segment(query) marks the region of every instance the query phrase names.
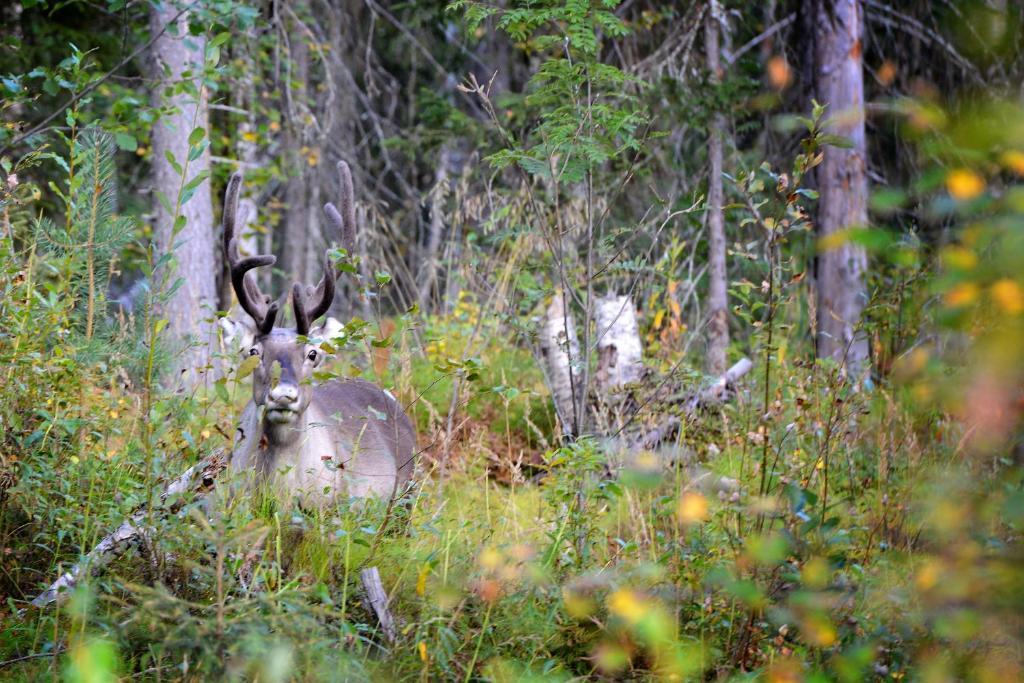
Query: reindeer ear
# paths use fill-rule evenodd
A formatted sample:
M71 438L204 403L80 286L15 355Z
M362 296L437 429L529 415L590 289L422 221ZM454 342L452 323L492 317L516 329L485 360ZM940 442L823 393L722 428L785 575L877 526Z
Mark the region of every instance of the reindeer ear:
M222 347L226 353L235 353L244 351L253 344L257 331L254 322L247 316L240 316L239 318L227 317L222 318L217 322L221 330Z

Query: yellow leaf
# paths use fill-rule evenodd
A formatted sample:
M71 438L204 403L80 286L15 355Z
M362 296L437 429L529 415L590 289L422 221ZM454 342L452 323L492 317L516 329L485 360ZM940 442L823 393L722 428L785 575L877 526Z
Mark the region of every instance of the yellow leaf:
M1017 150L1008 150L1002 155L1001 160L1004 166L1008 169L1019 175L1024 176L1024 152Z
M486 570L492 571L500 567L502 563L502 557L500 553L493 548L487 548L480 554L479 561L480 566Z
M644 597L635 591L628 589L619 589L608 596L607 605L610 613L622 618L630 624L634 624L638 622L648 613L650 608Z
M701 494L694 492L686 492L681 496L677 509L677 516L682 523L689 525L695 524L704 521L708 518L709 508L707 499Z
M653 323L653 328L656 330L661 328L664 317L666 312L665 309L659 309L656 314Z
M249 142L256 142L257 138L256 132L248 131L244 133L241 136L244 141Z
M840 248L849 241L850 233L846 230L840 230L823 236L818 241L818 251L825 252Z
M940 565L938 561L934 560L929 560L916 571L914 582L917 588L921 591L927 591L934 587L939 581L941 577Z
M996 304L1004 311L1011 314L1017 314L1024 310L1024 292L1017 282L1008 278L1002 278L991 286L991 295Z
M985 180L973 170L961 168L955 169L948 174L946 180L946 187L952 197L961 201L965 201L973 199L980 195L985 189Z
M420 596L425 595L426 581L430 571L430 564L423 564L419 571L416 587L416 593Z
M804 623L803 634L806 641L813 646L822 647L829 647L835 643L837 639L837 632L835 627L825 616L813 616Z
M418 645L418 649L421 660L426 663L428 661L428 657L426 643L423 641L419 641Z
M821 557L816 557L807 561L801 571L801 579L806 586L814 590L820 590L827 587L830 576L830 569L828 561Z
M942 255L942 261L947 267L959 270L971 270L977 265L978 259L976 254L971 250L961 246L954 245L943 250Z
M976 300L979 293L978 285L968 282L956 286L946 293L945 299L947 306L954 308L962 307L970 304Z

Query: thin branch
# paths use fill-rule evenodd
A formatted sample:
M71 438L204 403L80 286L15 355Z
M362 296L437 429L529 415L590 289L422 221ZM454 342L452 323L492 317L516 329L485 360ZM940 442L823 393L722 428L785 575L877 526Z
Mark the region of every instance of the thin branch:
M21 662L40 658L51 657L61 654L66 651L66 648L59 648L54 651L48 652L35 653L14 658L0 662L0 669Z
M754 48L767 39L780 31L794 22L796 18L796 13L794 12L774 24L757 36L756 36L732 53L725 56L725 60L730 67L741 57L747 52Z
M934 44L946 51L954 62L970 74L980 83L984 82L977 66L961 55L949 41L913 17L898 11L876 0L866 0L866 6L890 15L892 19L870 9L865 12L866 16L892 29L903 31L927 44Z

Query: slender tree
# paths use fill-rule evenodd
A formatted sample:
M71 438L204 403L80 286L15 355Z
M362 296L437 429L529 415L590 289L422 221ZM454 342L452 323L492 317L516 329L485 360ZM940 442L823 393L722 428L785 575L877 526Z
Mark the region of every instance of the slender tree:
M819 237L823 238L854 226L864 226L867 222L866 138L865 133L862 60L863 10L860 0L813 0L814 44L814 83L817 100L828 107L827 132L849 140L849 147L827 147L817 173L820 196L818 204L817 229ZM821 253L816 266L817 305L817 349L820 357L829 357L844 363L850 376L859 376L868 357L867 337L859 330L860 317L867 298L865 278L867 259L865 249L846 240L842 245Z
M209 180L202 181L189 198L182 191L193 178L209 172L210 162L208 147L194 159L189 158L189 137L196 128L208 129L208 104L205 91L201 84L206 39L201 35L189 35L187 12L183 13L171 2L153 3L150 10L150 29L155 34L168 27L151 47L151 69L153 81L164 85L153 92L155 107L166 107L166 112L152 130L153 170L153 188L168 201L154 201L154 236L157 255L174 252L175 257L166 267L170 271L156 274L158 281L164 281L171 292L160 313L166 319L171 337L185 346L175 365L175 374L191 385L200 381L209 365L216 332L214 318L217 302L214 220ZM192 81L196 87L179 87L186 80ZM174 230L177 216L180 229Z
M717 377L726 371L726 351L729 343L726 271L726 243L724 223L722 174L723 142L722 137L725 131L725 117L717 111L711 119L708 138L708 157L709 165L707 207L707 222L709 246L709 283L706 370ZM710 1L705 21L705 37L706 59L711 81L715 85L720 83L722 73L719 46L720 6L717 0Z
M281 252L285 283L307 280L308 256L312 246L311 223L318 215L311 201L311 194L314 184L308 158L312 127L312 114L310 107L308 85L310 78L310 55L308 39L299 26L297 13L288 24L289 60L281 90L284 97L286 143L285 158L290 173L285 196L286 208ZM294 8L298 12L305 12L305 7L297 3Z

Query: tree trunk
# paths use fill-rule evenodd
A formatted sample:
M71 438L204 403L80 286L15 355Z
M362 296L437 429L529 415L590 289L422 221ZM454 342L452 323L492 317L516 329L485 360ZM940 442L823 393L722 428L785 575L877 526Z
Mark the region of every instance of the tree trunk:
M193 128L208 128L207 96L199 81L203 66L205 43L203 36L188 36L187 12L152 45L152 77L159 82L178 83L188 70L200 91L198 102L193 94L177 93L165 96L162 90L155 92L153 98L155 107L169 106L172 112L162 117L152 130L153 170L154 190L163 194L171 208L170 213L159 200L154 202L154 236L157 255L174 250L175 258L157 278L158 283L165 279L167 291L180 279L182 284L163 305L160 314L168 320L168 332L173 340L187 344L172 370L175 382L179 376L187 385L195 385L210 367L211 353L216 341L216 327L213 316L218 304L216 283L217 267L213 210L209 180L203 181L190 199L176 211L185 218L184 228L174 233L175 205L184 181L166 158L169 153L186 171L185 183L210 168L208 147L194 160L187 162L189 151L188 139ZM178 13L173 4L163 3L151 7L150 28L153 33L161 31Z
M441 248L448 224L446 213L448 198L462 173L466 162L466 156L461 139L449 139L441 145L438 156L438 163L433 187L428 196L430 216L424 251L419 264L422 269L417 276L417 295L420 308L426 312L432 310L435 304L443 303L442 290L437 280L441 265Z
M284 278L280 291L290 291L291 283L296 281L305 282L309 280L307 273L311 216L310 191L313 179L308 171L309 165L302 149L308 146L308 121L310 116L308 94L306 86L309 75L309 52L305 37L297 30L292 30L290 37L290 50L291 72L287 73L282 88L287 90L286 157L290 175L285 195L286 208L281 249Z
M815 34L814 55L816 98L828 107L827 132L847 138L853 146L849 148L827 147L817 173L819 192L817 227L819 239L848 228L867 225L866 139L865 135L862 55L863 9L859 0L815 0L814 9ZM867 296L865 277L867 258L864 248L848 243L820 254L816 266L817 304L817 348L819 357L830 357L844 364L849 376L859 376L868 357L867 337L858 327Z
M239 123L236 138L236 152L239 169L247 173L259 167L258 148L256 141L257 126L255 113L256 105L256 90L254 81L256 70L252 57L254 51L252 29L232 47L232 58L243 65L242 74L232 85L229 95L231 106L247 113ZM243 187L243 195L239 203L239 215L241 227L239 231L239 252L244 257L268 252L261 252L261 233L257 230L258 220L257 202L252 199L253 189L251 185ZM226 311L231 309L234 296L226 259L221 258L220 309ZM270 286L268 269L258 269L252 272L265 292Z
M724 224L722 172L722 137L725 132L725 117L720 113L715 113L712 119L708 142L709 171L707 209L707 224L709 235L709 276L707 350L705 366L708 374L719 375L726 370L726 353L729 342L726 270L726 242ZM712 83L716 85L720 82L721 74L719 43L720 6L716 0L711 0L706 18L705 29L707 65Z
M558 290L546 311L540 332L540 345L544 357L548 379L557 414L564 434L575 436L582 419L576 407L582 403L577 396L580 379L578 369L573 367L574 362L578 365L580 351L576 328L571 312L566 306L564 295Z
M612 294L597 299L595 303L595 320L597 332L598 367L595 377L596 387L602 399L607 402L613 400L611 394L615 389L640 380L643 373L642 354L642 347L636 315L635 306L631 297Z

